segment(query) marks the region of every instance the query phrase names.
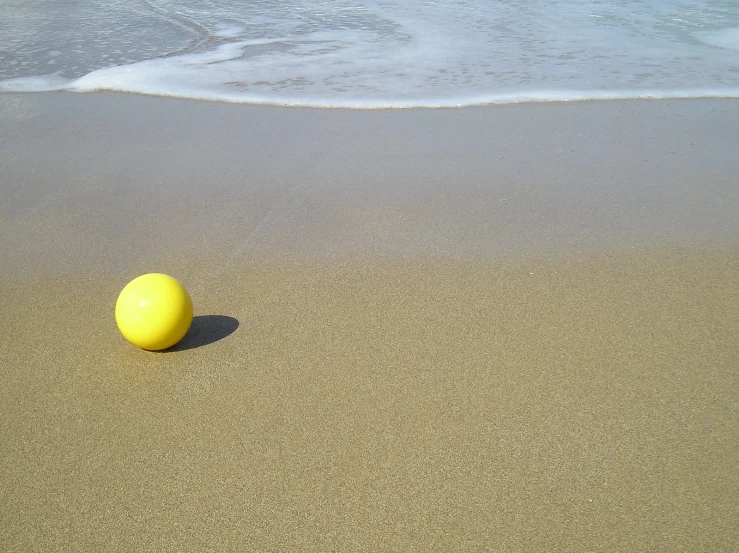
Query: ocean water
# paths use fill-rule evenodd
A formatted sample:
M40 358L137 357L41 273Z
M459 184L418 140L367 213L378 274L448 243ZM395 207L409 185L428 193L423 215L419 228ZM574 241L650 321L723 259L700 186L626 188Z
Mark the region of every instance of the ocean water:
M739 0L177 0L0 0L0 91L107 90L232 102L327 107L439 107L539 101L622 98L739 97Z

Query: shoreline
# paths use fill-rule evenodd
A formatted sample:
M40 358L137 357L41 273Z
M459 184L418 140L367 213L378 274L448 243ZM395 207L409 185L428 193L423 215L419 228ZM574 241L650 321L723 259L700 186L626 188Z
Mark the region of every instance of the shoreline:
M244 106L114 94L1 95L6 141L2 161L9 189L0 208L8 238L2 255L14 265L65 266L53 251L60 249L47 225L53 219L80 243L67 268L123 269L137 257L144 263L157 262L184 245L194 252L215 248L224 257L246 248L254 255L331 259L377 253L390 256L484 257L542 255L633 246L730 243L739 239L735 223L739 193L734 185L733 130L739 123L736 101L627 102L486 107L451 110L364 111ZM26 248L33 233L41 250L14 253L10 241ZM155 238L141 248L132 245L142 233ZM183 244L182 235L191 235L190 244Z
M174 93L169 88L166 93L148 91L136 88L124 89L96 88L94 77L91 83L79 85L75 83L88 81L92 74L107 69L100 69L81 77L71 79L65 84L58 83L43 85L44 77L20 77L0 80L0 94L108 94L131 95L153 98L263 107L370 111L424 109L456 109L520 105L618 101L735 100L739 99L739 87L711 88L618 90L554 89L530 91L523 90L493 94L472 95L452 99L434 98L423 100L354 100L337 103L307 99L275 100L268 97L229 94L214 88L210 94L184 89Z

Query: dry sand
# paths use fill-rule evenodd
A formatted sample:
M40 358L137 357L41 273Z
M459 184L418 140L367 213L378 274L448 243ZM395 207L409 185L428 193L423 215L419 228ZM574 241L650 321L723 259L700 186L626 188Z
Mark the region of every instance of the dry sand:
M120 95L0 95L0 551L41 551L501 551L736 551L739 450L739 224L738 104L734 101L633 102L374 112L328 111L221 105ZM119 337L112 315L116 294L133 277L152 270L174 274L192 292L197 316L191 332L173 352L139 351Z

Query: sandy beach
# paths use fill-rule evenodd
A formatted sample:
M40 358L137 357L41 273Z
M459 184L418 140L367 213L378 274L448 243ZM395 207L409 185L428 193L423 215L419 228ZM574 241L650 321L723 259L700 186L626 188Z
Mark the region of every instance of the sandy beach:
M125 94L0 94L0 551L239 551L728 552L739 549L736 520L739 452L739 204L736 100L625 101L429 110L350 111L224 105ZM191 292L196 316L190 334L170 352L139 351L121 338L112 315L117 294L132 277L155 271L174 275Z

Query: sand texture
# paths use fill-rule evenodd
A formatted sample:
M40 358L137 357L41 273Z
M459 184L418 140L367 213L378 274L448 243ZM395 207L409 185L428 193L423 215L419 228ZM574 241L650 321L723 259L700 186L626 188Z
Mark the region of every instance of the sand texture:
M236 551L723 552L738 550L739 447L739 206L736 101L634 102L375 112L329 111L222 105L107 94L0 95L0 551ZM117 294L131 278L151 270L173 274L190 290L197 314L190 333L172 352L146 353L125 342L115 327L113 308Z

